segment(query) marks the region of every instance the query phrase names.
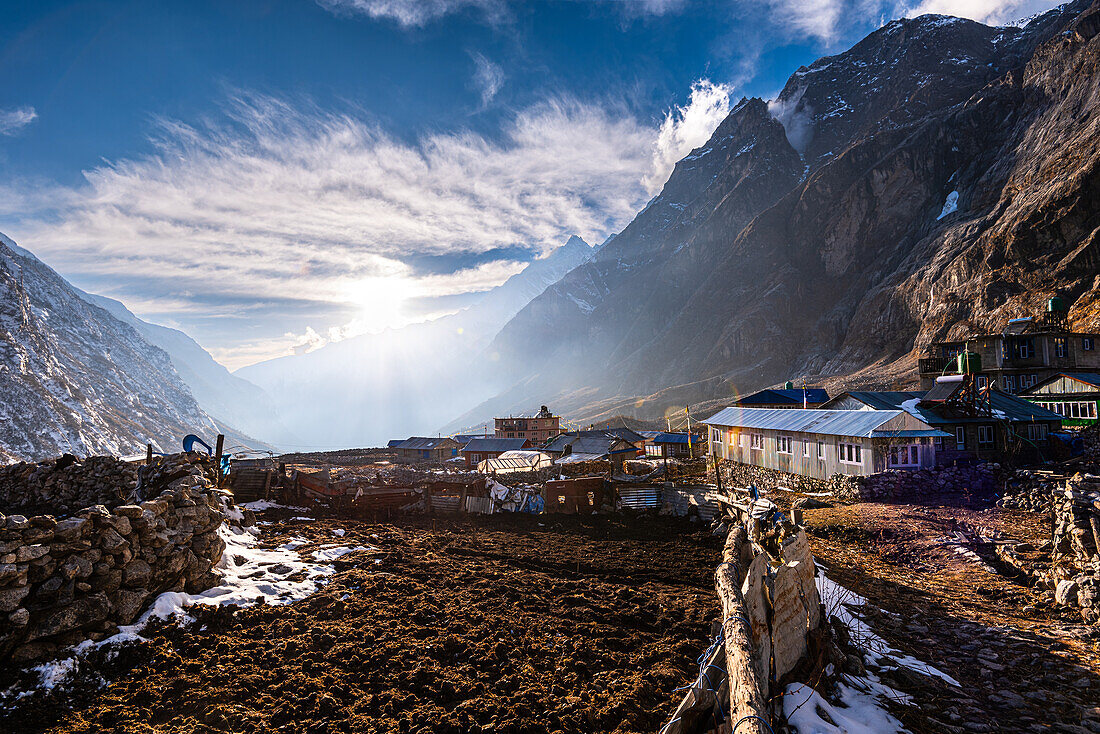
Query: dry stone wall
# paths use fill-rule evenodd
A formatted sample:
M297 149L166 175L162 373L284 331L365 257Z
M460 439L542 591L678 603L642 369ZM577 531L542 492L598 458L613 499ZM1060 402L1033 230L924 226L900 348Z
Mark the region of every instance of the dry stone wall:
M996 473L1000 467L996 464L978 464L971 466L944 467L933 470L891 470L867 476L833 475L827 481L766 468L726 461L720 464L724 483L743 487L753 484L760 489L773 489L780 487L803 493L828 492L841 499L861 501L883 500L944 492L987 491L994 489Z
M1055 600L1061 604L1078 607L1085 622L1092 624L1100 623L1100 476L1089 474L1078 474L1067 481L1064 491L1055 498L1053 509L1054 521L1052 572L1055 578Z
M139 467L110 457L92 457L82 461L69 457L33 464L17 464L0 468L0 660L26 661L47 657L66 646L112 634L119 625L132 623L155 595L172 590L196 592L217 584L219 578L212 570L226 547L216 530L231 511L227 493L215 487L213 461L192 453L157 458L152 465Z

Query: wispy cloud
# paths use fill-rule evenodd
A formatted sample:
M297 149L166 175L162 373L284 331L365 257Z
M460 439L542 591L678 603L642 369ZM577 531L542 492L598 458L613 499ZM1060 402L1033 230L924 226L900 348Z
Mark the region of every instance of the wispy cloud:
M923 0L918 3L905 3L898 6L896 14L912 17L930 13L956 16L970 19L990 25L1001 25L1022 19L1051 9L1061 3L1048 0Z
M471 54L475 67L475 71L473 77L473 81L480 95L482 107L486 106L496 95L502 87L505 81L505 75L501 66L493 62L479 52Z
M668 112L659 129L650 171L644 180L649 194L656 194L667 180L677 162L695 148L705 143L718 125L728 114L732 88L724 84L716 83L703 79L693 84L689 101L685 106L678 106Z
M29 106L25 106L9 110L0 109L0 135L13 135L34 121L38 116L34 108Z
M493 19L499 18L505 7L503 0L316 0L318 4L332 12L347 14L361 14L372 18L392 20L405 27L417 27L447 15L469 9L474 9L483 13L486 18Z
M430 135L414 144L402 143L361 119L267 97L241 95L233 100L224 123L195 126L174 120L160 121L154 156L111 163L85 173L86 185L22 198L42 204L37 212L26 212L13 233L32 250L89 289L109 290L123 300L156 298L169 302L190 301L200 312L211 303L243 300L277 302L291 294L322 309L349 308L372 314L369 330L395 326L410 318L399 307L405 301L479 291L503 281L522 264L477 257L519 246L545 253L575 233L596 242L625 225L647 197L642 178L651 164L655 131L628 114L560 98L520 111L493 140L464 130ZM417 258L456 257L458 272L440 276L417 271Z

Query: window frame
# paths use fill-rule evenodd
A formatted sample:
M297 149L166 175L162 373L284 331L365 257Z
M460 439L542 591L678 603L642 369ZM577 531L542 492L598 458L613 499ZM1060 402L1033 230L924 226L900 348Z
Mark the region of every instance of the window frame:
M887 447L887 466L894 468L911 468L920 466L920 457L919 444L911 443L906 444L896 444ZM902 462L895 461L900 450L904 452L906 461Z
M966 451L966 431L965 426L957 426L955 430L955 434L956 450L962 451Z
M1082 337L1082 351L1094 351L1094 339L1090 336Z
M778 435L775 437L776 445L776 454L793 455L793 445L791 437L788 435Z
M862 466L862 445L856 443L838 442L839 458L839 462L843 464Z
M995 435L993 426L989 425L977 425L977 442L979 446L993 446L995 442ZM987 435L988 440L983 440L983 434Z

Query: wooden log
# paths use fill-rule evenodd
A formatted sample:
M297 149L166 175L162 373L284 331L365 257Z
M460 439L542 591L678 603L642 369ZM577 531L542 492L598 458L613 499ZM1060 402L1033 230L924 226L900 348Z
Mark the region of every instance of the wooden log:
M721 601L727 673L730 689L730 715L737 734L769 734L768 716L754 660L752 635L747 610L741 591L744 573L743 554L747 540L744 526L737 526L728 534L723 555L723 562L716 571L716 590Z

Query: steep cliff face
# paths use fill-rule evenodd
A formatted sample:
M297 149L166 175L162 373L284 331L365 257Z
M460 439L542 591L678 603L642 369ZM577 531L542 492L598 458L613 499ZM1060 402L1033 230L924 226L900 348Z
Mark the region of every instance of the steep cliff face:
M37 459L68 452L82 455L135 453L151 442L158 450L175 448L186 433L215 434L219 429L213 420L200 409L164 351L150 345L131 327L92 304L49 267L0 239L0 396L0 459Z
M524 381L491 407L497 410L533 391L555 395L579 415L597 415L609 407L654 414L673 404L704 400L801 376L830 380L855 373L868 382L906 379L921 346L934 339L1001 326L1007 317L1031 314L1056 290L1075 302L1071 315L1081 327L1098 328L1098 271L1100 90L1098 6L1084 1L1063 6L1021 28L992 28L935 15L889 23L848 51L796 71L766 115L761 100L742 101L702 150L712 152L731 136L767 159L746 171L727 154L726 167L689 178L695 152L679 165L661 195L589 266L573 272L517 316L493 346L510 363L522 365L530 353L555 370L540 370L529 359ZM541 334L537 343L521 334Z

